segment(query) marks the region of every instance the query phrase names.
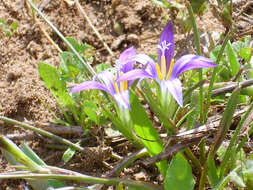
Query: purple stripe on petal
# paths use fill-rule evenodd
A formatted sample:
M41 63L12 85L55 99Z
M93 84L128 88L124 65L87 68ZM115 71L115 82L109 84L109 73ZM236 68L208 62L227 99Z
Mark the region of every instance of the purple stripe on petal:
M174 56L174 38L173 27L171 23L172 22L168 22L161 34L160 39L159 46L163 47L164 46L163 42L164 43L168 45L168 49L165 50L165 56L167 67L168 69L171 61L171 60ZM158 48L158 62L160 66L160 62L162 53L161 49Z
M113 96L117 103L120 108L129 109L130 109L129 100L129 91L128 90L118 93L114 94Z
M202 56L195 55L191 54L186 54L188 55L185 55L180 58L175 62L171 76L172 78L176 78L183 72L189 70L201 68L208 68L217 66L216 64L212 63L213 62L209 59Z
M161 88L166 87L167 89L179 105L181 107L183 107L183 101L182 88L182 84L179 79L175 79L171 80L161 81Z
M135 80L141 78L139 79L146 78L152 78L154 77L145 71L146 70L140 69L135 69L133 70L128 72L118 77L116 81L130 81Z
M105 86L98 82L92 81L88 81L81 83L75 86L69 91L70 93L84 91L82 90L97 89L102 90L111 94L111 93Z

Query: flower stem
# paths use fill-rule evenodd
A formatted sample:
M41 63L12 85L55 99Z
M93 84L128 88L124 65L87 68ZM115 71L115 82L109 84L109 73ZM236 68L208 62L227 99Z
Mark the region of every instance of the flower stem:
M199 34L196 23L195 18L191 4L188 1L187 6L187 7L192 24L194 34L194 38L197 52L198 55L201 55L200 42ZM199 90L200 108L200 123L203 124L204 124L204 117L203 100L203 86L201 85ZM199 82L203 80L202 73L202 69L198 69L198 72Z
M4 121L5 122L13 125L17 125L29 130L36 132L42 135L55 140L59 142L67 145L74 149L79 151L83 153L87 153L86 149L69 141L69 140L62 138L49 132L39 128L32 126L28 124L26 124L22 122L17 121L3 116L0 116L0 120Z

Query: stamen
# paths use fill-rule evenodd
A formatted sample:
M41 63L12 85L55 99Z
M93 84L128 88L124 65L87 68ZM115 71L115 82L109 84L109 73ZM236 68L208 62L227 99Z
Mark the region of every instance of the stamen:
M128 85L127 87L127 81L122 81L121 83L120 81L120 87L122 93L124 91L127 90Z
M163 80L166 76L166 69L167 71L166 64L166 60L164 55L162 55L161 58L161 63L160 61L161 65L161 73Z
M162 80L162 76L159 64L157 62L156 66L157 74L159 79Z
M117 84L114 79L113 82L114 88L117 94L118 93L120 92Z
M168 73L166 79L168 80L171 75L173 69L174 61L175 63L174 59L172 59L170 65Z

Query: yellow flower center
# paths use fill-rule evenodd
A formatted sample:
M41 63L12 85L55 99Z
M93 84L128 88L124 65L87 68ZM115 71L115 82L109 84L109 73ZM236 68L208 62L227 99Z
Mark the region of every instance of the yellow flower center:
M113 79L113 83L116 93L119 93L124 91L127 90L128 84L127 86L127 81L123 81L119 82L119 86L118 83L115 82L115 79ZM122 72L119 74L123 75L125 73Z
M161 66L161 68L157 62L156 67L156 69L158 77L161 80L168 80L171 75L173 68L174 63L174 59L171 60L170 66L167 75L166 72L167 71L166 64L166 60L164 55L161 56L161 62L160 60Z

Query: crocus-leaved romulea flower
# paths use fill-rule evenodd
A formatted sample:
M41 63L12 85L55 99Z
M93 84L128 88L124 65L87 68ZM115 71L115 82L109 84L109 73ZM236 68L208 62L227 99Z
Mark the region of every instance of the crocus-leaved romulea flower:
M179 105L183 108L182 84L178 77L183 72L189 70L200 68L205 68L214 67L217 65L213 63L212 64L211 60L202 56L191 54L184 55L176 61L173 59L174 55L174 40L172 24L168 22L163 31L160 37L160 41L158 47L158 63L156 63L148 56L144 54L140 54L136 55L135 60L140 63L146 66L145 72L140 69L131 71L119 77L117 81L131 80L136 79L141 77L152 78L156 80L160 84L161 92L162 96L166 96L168 92L169 92Z
M116 74L107 70L101 72L94 77L92 81L87 81L79 84L73 87L70 91L70 93L77 92L85 90L94 89L98 89L106 92L112 95L113 97L116 101L119 107L125 109L129 109L129 93L128 89L131 83L131 80L125 81L120 81L122 82L117 81L117 78L123 74L128 72L132 70L134 65L134 58L136 54L136 52L135 48L131 47L122 52L118 60L117 61L117 69Z

